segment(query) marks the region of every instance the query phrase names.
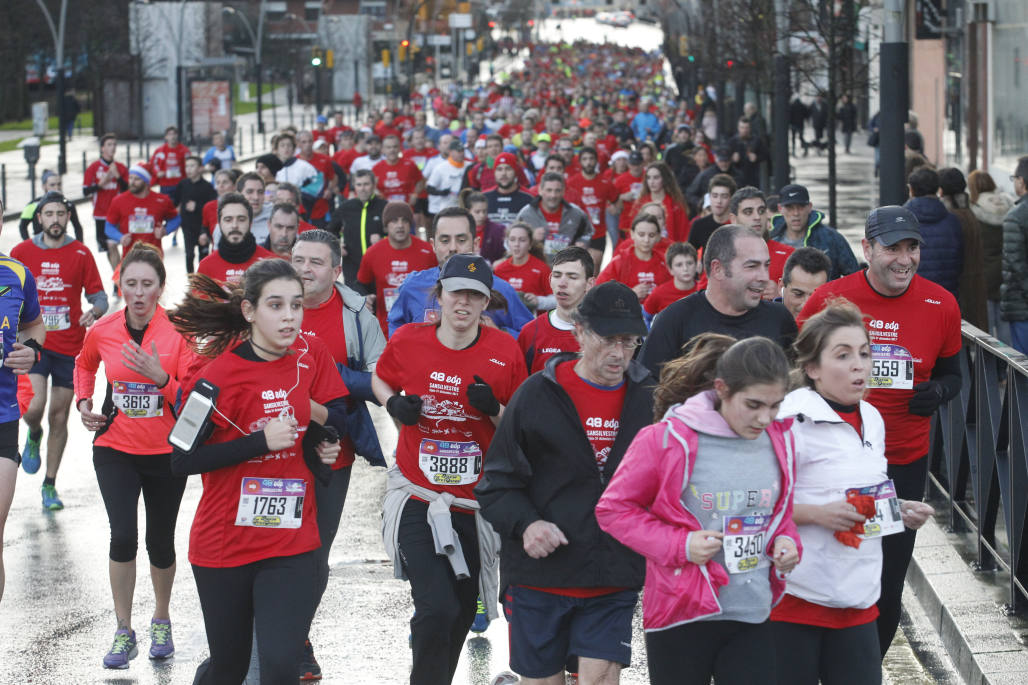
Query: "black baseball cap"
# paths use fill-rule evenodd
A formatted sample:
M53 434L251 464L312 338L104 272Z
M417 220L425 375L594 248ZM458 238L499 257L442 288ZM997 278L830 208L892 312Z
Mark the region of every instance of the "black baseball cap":
M584 318L588 327L597 334L603 337L619 335L646 335L647 331L642 315L642 311L637 295L624 284L614 281L609 281L589 289L578 308L579 314Z
M779 193L779 206L798 205L805 205L810 203L809 193L806 187L796 184L790 184L783 187Z
M52 203L58 203L63 205L67 205L67 201L65 195L58 191L50 190L41 197L36 206L36 211L40 211L46 205Z
M493 274L488 262L482 256L467 254L457 254L448 258L441 269L439 281L444 291L451 292L465 290L472 290L490 297L493 283Z
M902 240L912 239L924 244L918 219L910 210L900 206L892 205L876 208L868 215L865 226L865 238L869 240L874 239L886 246L891 246Z
M644 161L641 152L637 151L632 151L629 155L628 160L629 164L635 166L642 165Z
M725 160L729 160L732 156L732 151L730 148L723 146L716 148L714 155L718 159Z

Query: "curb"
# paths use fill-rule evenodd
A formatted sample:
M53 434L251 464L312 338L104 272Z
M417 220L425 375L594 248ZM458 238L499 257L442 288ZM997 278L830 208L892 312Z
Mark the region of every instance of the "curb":
M1028 671L1028 650L1017 638L1008 619L990 591L988 583L975 575L934 519L930 519L918 533L912 560L907 572L906 579L941 640L958 674L968 685L1003 685L1024 684Z

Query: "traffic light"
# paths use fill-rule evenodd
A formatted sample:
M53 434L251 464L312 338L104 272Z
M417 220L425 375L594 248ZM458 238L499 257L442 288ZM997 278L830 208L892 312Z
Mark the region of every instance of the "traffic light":
M730 69L734 67L735 63L735 61L731 59L727 59L725 65L726 63L726 67Z
M488 26L491 30L492 29L496 28L496 22L494 21L490 21L488 22Z
M389 67L391 58L390 50L386 49L381 49L381 61L384 67Z
M408 49L411 42L405 39L400 42L398 51L397 58L399 62L405 62L407 58Z
M313 47L312 50L311 65L316 68L322 66L324 59L324 50L319 47Z
M533 19L529 19L526 24L530 27L534 27L535 23Z
M695 56L691 54L689 55L688 56L688 61L691 63L695 62Z

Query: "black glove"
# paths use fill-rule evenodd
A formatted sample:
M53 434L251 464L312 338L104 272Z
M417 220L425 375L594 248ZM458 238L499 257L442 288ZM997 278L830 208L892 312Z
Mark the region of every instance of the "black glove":
M412 426L417 424L421 415L422 401L420 395L406 395L394 394L386 403L387 412L405 425Z
M941 383L930 380L913 386L914 395L910 398L908 408L910 413L918 416L929 417L936 411L943 401L945 391Z
M500 404L493 393L491 386L477 375L473 377L475 382L467 387L466 393L471 406L488 416L496 416L500 411Z

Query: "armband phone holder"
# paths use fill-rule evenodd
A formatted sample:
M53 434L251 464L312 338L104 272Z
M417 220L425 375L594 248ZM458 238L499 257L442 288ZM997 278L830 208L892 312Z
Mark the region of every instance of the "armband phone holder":
M205 430L209 424L220 389L205 379L198 380L179 413L178 417L174 426L168 437L168 442L175 448L186 453L192 453L204 439Z

